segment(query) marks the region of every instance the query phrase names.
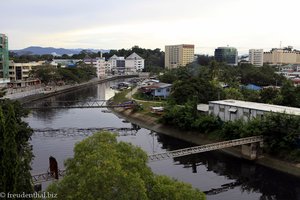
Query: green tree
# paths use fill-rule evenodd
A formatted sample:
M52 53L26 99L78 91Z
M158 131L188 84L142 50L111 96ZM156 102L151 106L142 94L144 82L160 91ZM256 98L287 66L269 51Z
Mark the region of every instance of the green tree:
M19 192L31 193L33 190L31 182L30 165L33 156L31 147L28 141L29 141L33 130L29 128L27 123L23 122L22 118L26 116L27 112L21 107L19 102L13 102L9 100L1 100L0 113L0 158L1 156L0 167L1 176L0 185L0 191L7 192Z
M275 88L265 88L267 89L262 89L260 92L260 101L264 103L275 104L281 104L280 99L282 99L278 96L280 95L280 90L279 90Z
M53 66L49 65L44 65L46 66L38 66L31 70L30 72L30 76L36 78L40 79L42 82L43 83L47 85L51 83L54 83L60 80L61 80L61 76L57 73L57 69Z
M283 98L282 99L282 105L286 106L299 107L300 105L300 96L299 91L300 93L300 88L293 86L292 82L290 81L286 81L283 85L281 89L280 95L281 94Z
M167 199L174 200L181 200L183 199L188 200L205 199L204 195L201 195L198 191L193 189L190 185L180 182L176 181L164 176L157 176L155 180L154 185L150 194L150 199L156 200L160 199L169 200Z
M179 128L185 130L187 130L192 129L192 125L195 121L197 118L197 111L196 102L194 101L189 101L183 105L174 105L170 104L165 108L164 113L161 118L160 121L165 124L174 125Z
M211 81L206 80L202 78L192 77L191 78L179 80L173 83L170 98L173 98L177 104L181 104L181 105L189 101L189 100L193 100L196 98L197 103L206 103L211 100L217 100L219 96L223 96L221 88L219 88L218 83Z
M197 58L197 63L202 66L208 66L213 59L214 61L214 57L213 56L205 55L198 55Z
M235 88L226 88L224 89L225 99L229 99L242 100L244 99L243 95L240 91L239 89Z
M259 91L250 90L245 88L241 89L241 91L242 95L243 93L244 99L245 101L258 102L260 101L260 95Z
M6 88L0 88L0 98L4 96L6 93Z
M162 199L156 197L163 197L163 199L182 199L183 196L187 199L205 199L204 195L197 190L193 189L190 185L178 182L166 177L158 176L154 175L147 165L147 155L140 148L124 142L117 142L116 136L107 132L97 133L77 144L74 150L74 158L66 160L66 164L67 174L62 180L49 186L48 190L58 194L58 199L85 199L89 200L98 199L130 200L134 199L138 200L147 199Z
M3 143L2 147L3 151L3 158L1 159L2 163L3 173L2 179L3 177L3 184L4 192L17 192L16 188L17 182L17 178L18 174L17 170L19 166L20 162L20 160L17 153L16 134L17 134L16 129L17 129L14 111L11 105L8 107L8 111L6 115L5 120L0 121L4 121L3 138ZM0 112L2 112L1 108Z
M211 80L218 80L219 76L219 69L220 71L219 67L219 63L216 61L214 60L210 62L210 68L209 68L210 70Z
M300 128L300 117L291 115L283 114L270 114L265 116L261 123L261 131L264 136L265 149L269 153L275 155L279 155L286 156L293 150L297 149L296 142L299 138Z

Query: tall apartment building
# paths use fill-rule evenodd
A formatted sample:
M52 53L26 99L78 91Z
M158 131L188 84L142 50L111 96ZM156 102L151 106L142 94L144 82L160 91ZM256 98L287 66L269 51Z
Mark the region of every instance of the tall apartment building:
M129 73L136 72L141 72L144 68L144 59L134 52L135 53L133 53L125 59L125 72Z
M290 48L280 49L273 49L269 52L264 52L263 62L269 64L274 65L293 64L300 64L300 52L296 50L292 50L292 47L288 47Z
M250 49L249 52L249 62L254 65L257 66L263 66L263 60L264 54L263 49Z
M1 34L0 32L0 83L10 82L9 81L9 61L8 44L8 38L5 34Z
M238 63L238 52L236 48L232 47L219 47L215 50L214 54L216 61L221 62L223 62L229 65L236 66Z
M101 53L101 57L91 58L87 58L83 59L83 62L86 64L94 66L96 69L97 78L99 78L100 79L105 77L107 73L106 74L106 70L108 63L105 59L104 56L103 58Z
M165 68L170 69L181 67L185 67L188 64L193 62L194 60L194 45L190 44L183 44L179 45L166 45L165 48Z

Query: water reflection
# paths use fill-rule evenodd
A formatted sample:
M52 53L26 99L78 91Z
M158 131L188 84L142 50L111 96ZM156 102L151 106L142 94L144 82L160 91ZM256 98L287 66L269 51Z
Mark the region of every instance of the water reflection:
M192 173L197 173L197 168L200 166L205 166L208 172L213 172L218 175L226 177L229 180L234 180L230 183L223 184L218 188L212 188L205 193L208 195L214 195L234 189L235 187L239 187L243 193L249 193L256 192L261 194L260 200L271 199L283 200L292 199L300 199L300 182L298 178L258 165L250 161L235 158L220 152L209 152L205 153L201 153L182 157L174 158L176 165L181 165L185 168L189 168ZM162 143L162 147L171 150L193 146L193 144L187 143L165 135L158 134L158 141Z

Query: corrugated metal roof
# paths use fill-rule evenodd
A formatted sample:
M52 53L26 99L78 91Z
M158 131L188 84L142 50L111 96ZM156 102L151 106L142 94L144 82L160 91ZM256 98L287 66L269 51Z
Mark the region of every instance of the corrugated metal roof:
M209 105L207 104L199 104L198 103L197 108L198 111L207 112L209 111Z
M153 85L158 87L156 88L162 88L171 87L172 85L173 84L163 83L156 83Z
M263 111L271 112L284 113L294 115L300 115L300 108L290 107L276 105L259 103L254 102L250 102L237 100L227 99L229 100L211 101L208 103L232 106L245 108L258 110Z

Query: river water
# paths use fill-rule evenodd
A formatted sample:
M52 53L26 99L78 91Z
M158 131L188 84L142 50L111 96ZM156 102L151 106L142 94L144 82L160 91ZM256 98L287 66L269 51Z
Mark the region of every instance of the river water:
M172 159L154 162L148 164L155 173L169 176L191 184L202 191L206 191L208 200L269 200L293 200L300 199L300 179L295 177L284 174L253 163L249 161L243 160L216 151ZM70 109L40 110L34 111L25 119L33 129L56 128L99 128L103 127L130 128L134 125L110 113L101 112L106 108L94 108L76 109ZM35 157L32 164L32 174L36 174L46 172L49 166L48 156L54 156L57 160L59 164L59 168L64 169L64 160L73 156L73 148L76 143L89 136L91 133L74 133L70 134L62 133L51 132L47 133L34 133L31 142ZM119 136L117 140L129 142L135 145L139 146L149 154L178 149L194 145L177 139L142 128L141 128L131 134ZM119 81L111 81L65 94L60 95L46 99L55 101L78 100L109 99L116 93L109 87ZM43 189L49 184L45 182Z

